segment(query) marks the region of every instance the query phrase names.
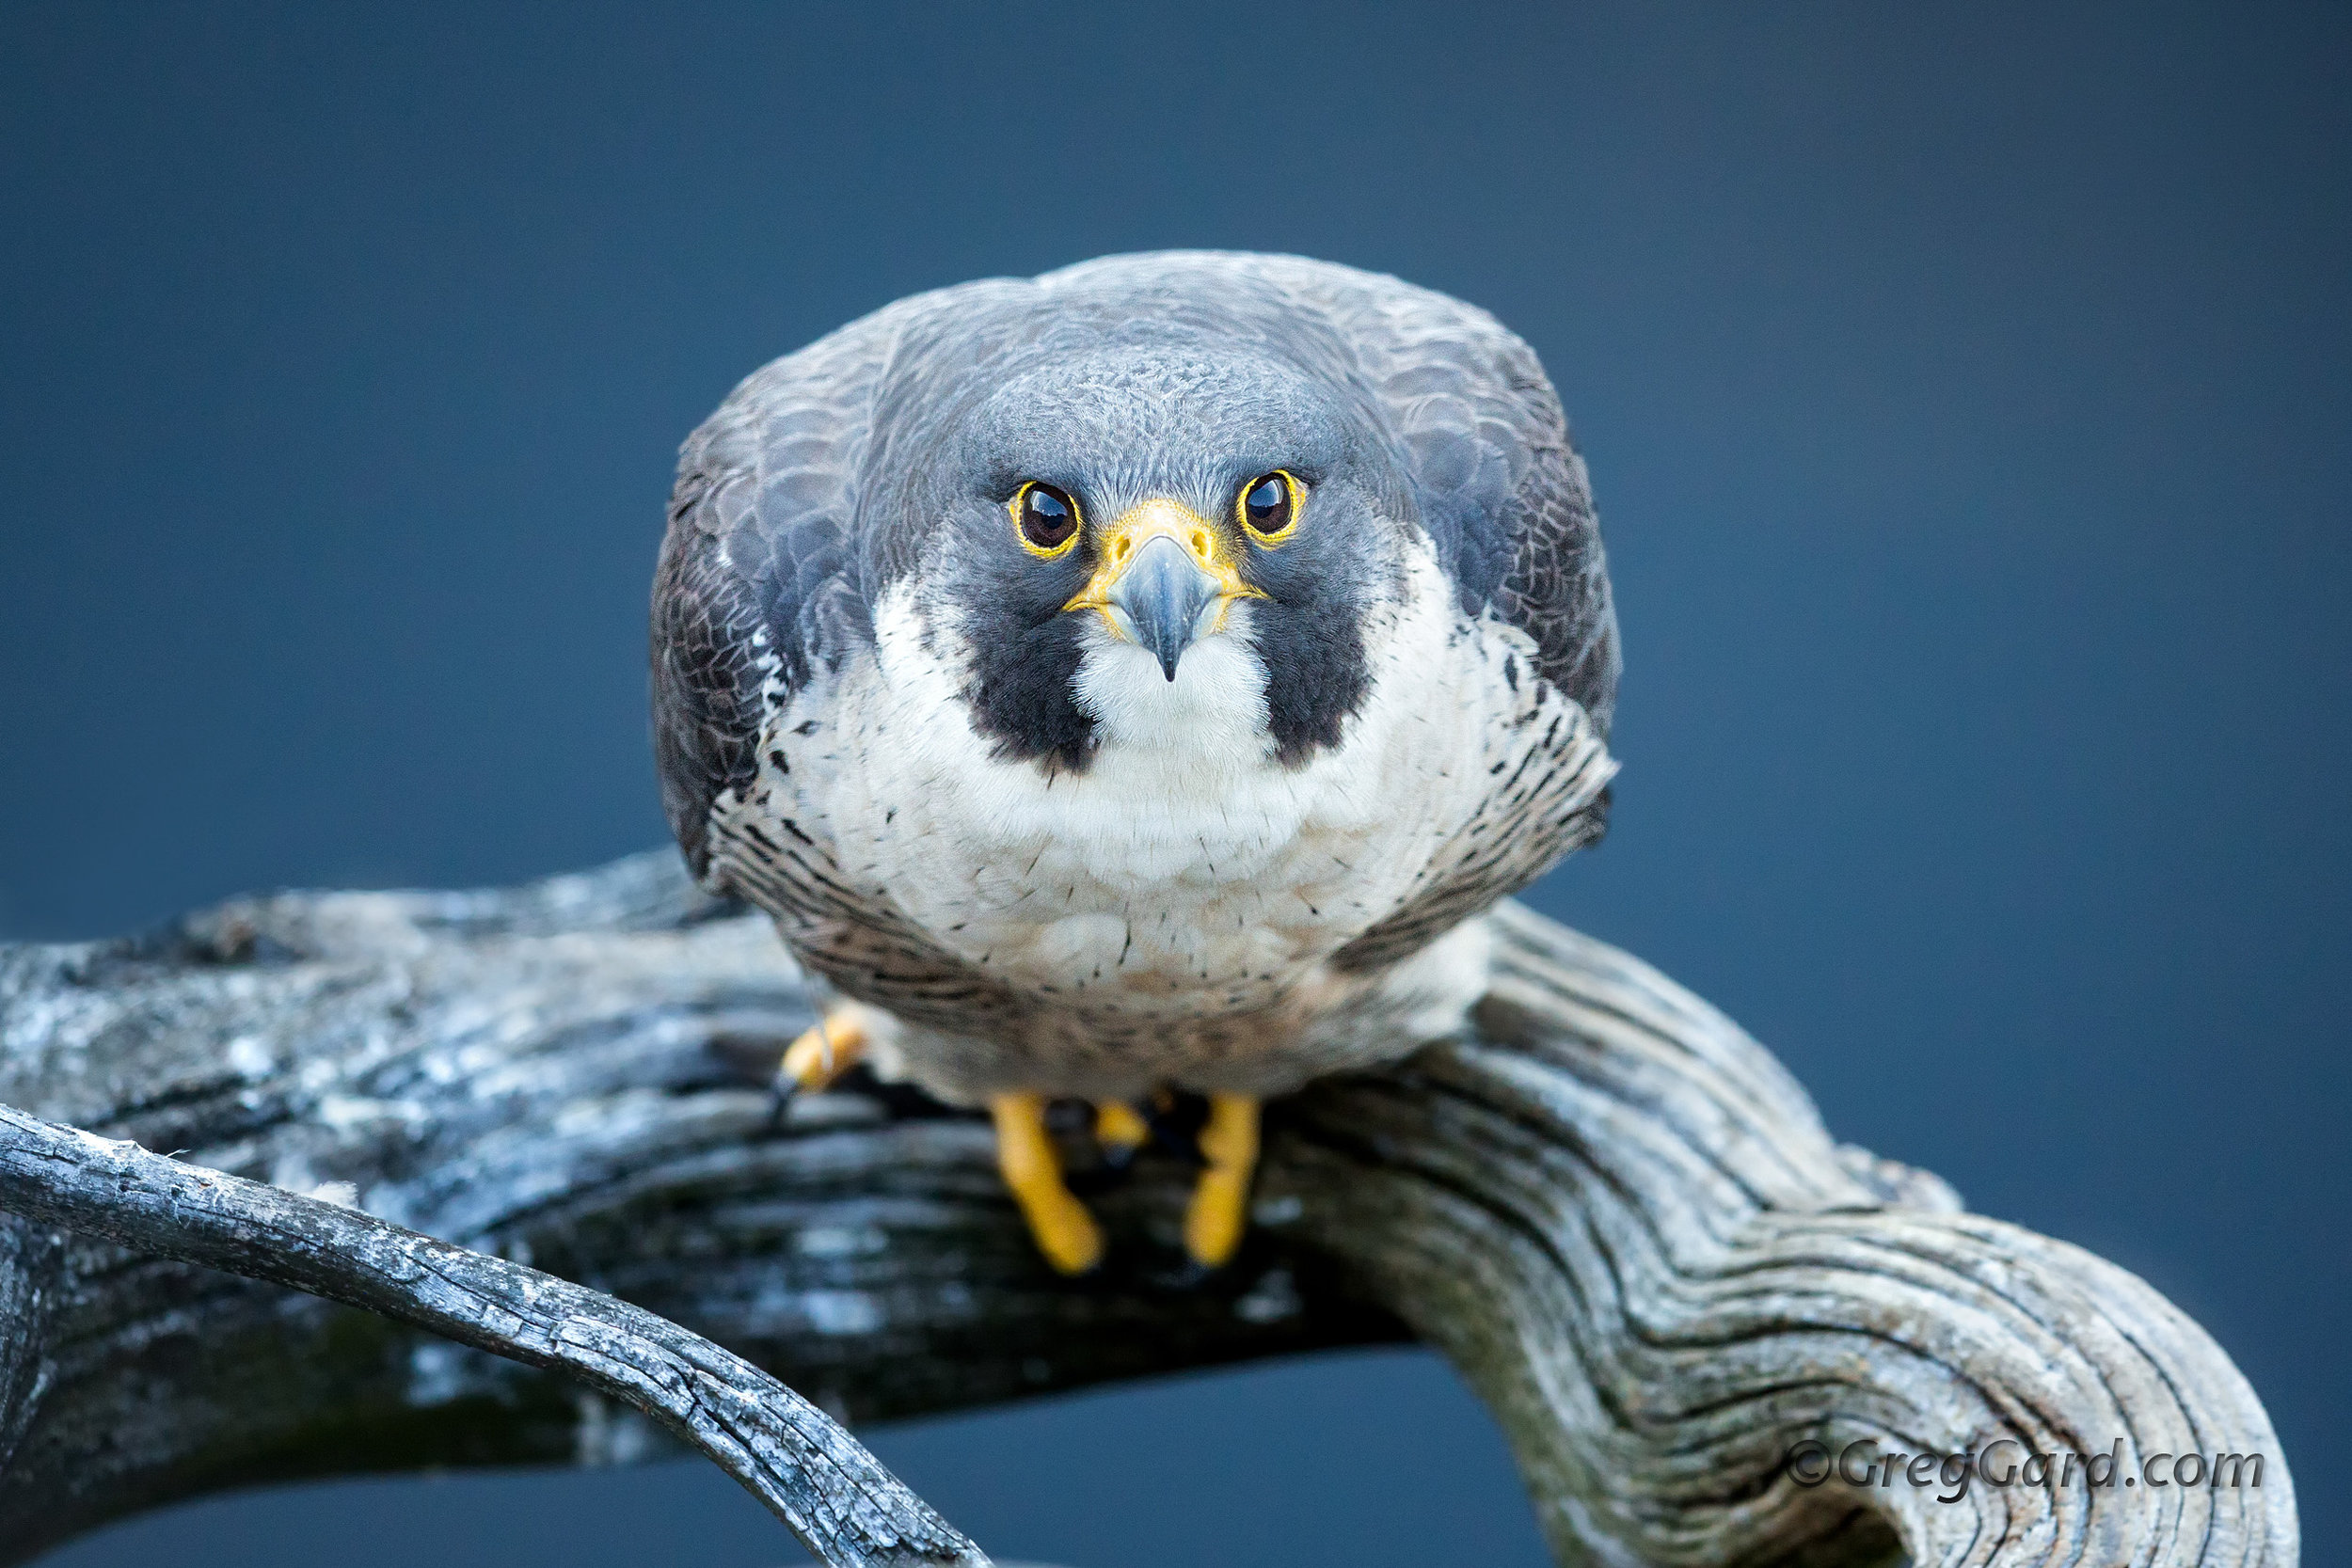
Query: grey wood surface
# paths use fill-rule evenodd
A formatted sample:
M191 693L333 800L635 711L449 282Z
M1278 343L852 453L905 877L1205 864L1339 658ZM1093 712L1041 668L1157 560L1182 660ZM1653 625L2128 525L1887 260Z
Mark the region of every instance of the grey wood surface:
M516 890L451 894L295 894L234 901L135 942L0 950L0 1562L155 1502L261 1480L432 1464L608 1463L699 1446L775 1507L826 1561L983 1560L834 1426L1188 1366L1415 1334L1446 1354L1498 1415L1563 1562L2266 1563L2297 1560L2293 1482L2258 1400L2213 1341L2141 1281L2080 1250L1963 1211L1940 1180L1833 1142L1800 1086L1736 1025L1634 958L1513 907L1495 914L1502 961L1473 1031L1382 1075L1330 1081L1271 1109L1251 1242L1235 1267L1202 1280L1183 1267L1176 1236L1189 1168L1170 1154L1078 1177L1115 1243L1099 1277L1062 1282L1035 1259L994 1174L987 1124L869 1083L775 1108L766 1073L810 1014L802 985L763 922L703 898L665 851ZM2228 1484L2153 1484L2188 1454L2237 1456ZM2053 1455L2051 1485L1993 1483L2031 1451ZM2068 1455L2101 1455L2108 1485L2056 1474ZM1983 1456L1963 1484L1935 1475L1943 1454Z

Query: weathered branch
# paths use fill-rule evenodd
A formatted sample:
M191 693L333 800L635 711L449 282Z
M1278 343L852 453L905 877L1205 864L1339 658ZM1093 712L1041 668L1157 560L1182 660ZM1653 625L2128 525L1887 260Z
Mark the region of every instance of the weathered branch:
M1517 1449L1553 1547L1565 1561L1872 1561L1900 1547L1921 1563L2293 1563L2297 1549L2291 1481L2260 1403L2212 1341L2138 1280L2078 1250L1960 1211L1938 1181L1833 1145L1805 1097L1762 1049L1708 1006L1626 956L1516 910L1497 915L1502 964L1473 1039L1436 1046L1395 1072L1322 1085L1272 1115L1251 1250L1205 1285L1181 1278L1173 1240L1186 1170L1152 1161L1093 1199L1123 1246L1101 1278L1070 1286L1037 1263L995 1180L984 1125L872 1087L803 1100L772 1124L763 1075L807 1011L766 927L697 898L664 855L509 894L290 895L232 903L145 943L0 952L0 1101L300 1193L332 1182L376 1217L602 1289L726 1345L853 1419L911 1413L1157 1370L1415 1332L1448 1354L1494 1409ZM406 1464L629 1458L651 1429L600 1399L390 1323L94 1241L0 1226L0 1560L163 1498L276 1476ZM2006 1438L2038 1450L2119 1455L2118 1481L2158 1453L2263 1454L2259 1486L1993 1486L1819 1484L1792 1444L1979 1452Z
M511 1261L453 1246L330 1202L203 1169L0 1106L0 1207L29 1219L107 1239L146 1255L199 1264L335 1300L536 1368L561 1372L660 1421L752 1491L828 1568L937 1564L987 1568L988 1559L932 1512L837 1424L744 1360L628 1304Z

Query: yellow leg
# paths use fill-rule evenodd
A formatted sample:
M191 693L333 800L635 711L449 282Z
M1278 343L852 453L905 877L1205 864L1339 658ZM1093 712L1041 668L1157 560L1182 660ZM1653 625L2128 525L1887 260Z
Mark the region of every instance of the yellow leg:
M1132 1106L1120 1101L1105 1101L1096 1106L1095 1132L1098 1142L1112 1155L1120 1158L1128 1157L1151 1140L1149 1124Z
M1234 1255L1246 1227L1250 1185L1259 1149L1259 1101L1254 1097L1228 1094L1211 1095L1209 1117L1198 1142L1207 1164L1197 1183L1185 1216L1184 1234L1187 1252L1195 1261L1210 1267L1221 1266Z
M830 1008L818 1024L803 1033L785 1051L778 1075L789 1090L820 1092L865 1056L869 1039L863 1008L851 1006Z
M999 1167L1021 1208L1033 1238L1049 1263L1061 1274L1084 1274L1099 1261L1104 1245L1097 1223L1065 1186L1057 1156L1044 1128L1045 1097L1036 1094L1009 1094L992 1098L990 1107L996 1132Z

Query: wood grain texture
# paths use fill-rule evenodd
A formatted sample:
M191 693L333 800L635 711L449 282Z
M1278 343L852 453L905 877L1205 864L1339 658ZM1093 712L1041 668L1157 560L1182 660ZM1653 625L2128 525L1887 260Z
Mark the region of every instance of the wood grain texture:
M496 1300L528 1275L541 1300L685 1354L674 1325L723 1345L853 1422L1178 1368L1415 1334L1449 1355L1498 1414L1563 1562L2295 1563L2293 1483L2260 1402L2212 1340L2139 1280L2079 1250L1965 1212L1936 1179L1837 1145L1772 1055L1711 1008L1626 955L1513 908L1496 914L1502 962L1471 1038L1437 1044L1392 1072L1329 1082L1271 1109L1252 1239L1236 1267L1203 1282L1184 1275L1176 1243L1188 1168L1166 1157L1091 1182L1115 1249L1101 1277L1071 1285L1037 1261L995 1178L985 1124L872 1085L801 1100L777 1117L764 1073L809 1015L799 981L763 923L702 898L665 852L515 891L295 895L236 901L134 942L0 950L0 1101L181 1161L127 1151L117 1220L58 1228L64 1182L20 1173L0 1228L0 1562L160 1500L266 1479L430 1464L617 1463L665 1449L659 1426L557 1353L532 1368L441 1338L453 1324L289 1263L266 1237L203 1238L206 1172L273 1184L373 1234L398 1229ZM1904 1453L2106 1453L2114 1485L1967 1485L1804 1481L1855 1443ZM2132 1485L2158 1455L2263 1455L2258 1484ZM364 1300L368 1314L156 1252ZM787 1491L796 1460L782 1434L765 1463ZM547 1320L511 1338L551 1348ZM847 1505L801 1495L811 1520Z
M654 1418L713 1460L773 1511L827 1568L987 1567L988 1559L928 1508L838 1425L747 1362L638 1307L509 1260L452 1245L323 1199L204 1169L0 1106L0 1205L26 1219L107 1239L145 1255L208 1266L340 1302L576 1381Z

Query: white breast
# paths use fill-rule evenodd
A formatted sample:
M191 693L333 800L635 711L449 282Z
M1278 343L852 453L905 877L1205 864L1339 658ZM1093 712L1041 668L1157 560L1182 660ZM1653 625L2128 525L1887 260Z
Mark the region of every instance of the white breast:
M939 944L1024 990L1143 1017L1260 1009L1308 980L1330 954L1397 907L1492 794L1491 755L1527 709L1526 679L1505 679L1503 661L1532 652L1525 636L1492 620L1465 624L1443 575L1424 553L1410 564L1407 594L1366 631L1375 679L1340 745L1292 769L1275 761L1264 736L1264 673L1247 641L1248 603L1234 605L1226 631L1193 644L1170 683L1151 655L1095 628L1078 685L1102 743L1086 772L1049 774L1031 762L1000 760L964 719L962 661L950 636L927 637L910 595L897 590L877 608L875 659L846 670L821 702L829 732L791 753L789 773L762 784L797 799L800 822L823 825L843 876L886 897ZM773 736L789 746L795 714L787 711Z

